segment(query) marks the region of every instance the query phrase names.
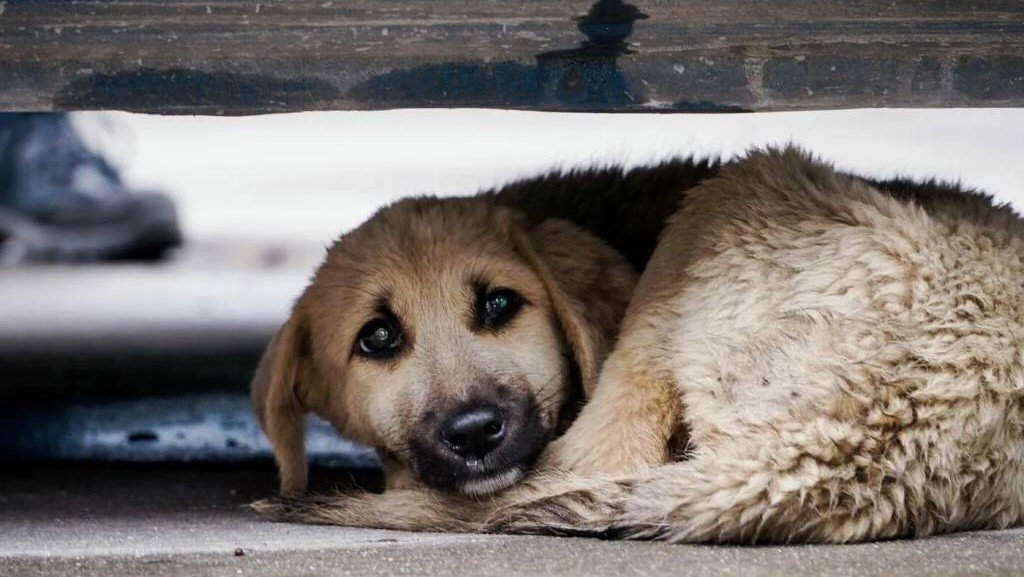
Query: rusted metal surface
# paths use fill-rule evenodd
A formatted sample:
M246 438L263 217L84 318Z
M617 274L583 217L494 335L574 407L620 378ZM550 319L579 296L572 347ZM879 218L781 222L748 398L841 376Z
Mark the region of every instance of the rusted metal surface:
M1024 106L1024 2L1017 0L940 1L734 0L600 2L389 0L130 0L0 0L0 110L120 109L167 113L235 114L302 110L472 106L556 110L763 110L895 106Z

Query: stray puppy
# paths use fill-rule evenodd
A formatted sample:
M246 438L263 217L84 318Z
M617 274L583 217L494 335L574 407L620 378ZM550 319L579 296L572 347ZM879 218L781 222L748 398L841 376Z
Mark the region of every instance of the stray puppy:
M681 191L678 206L664 222L622 322L619 335L585 407L564 436L549 445L541 471L487 502L425 489L261 502L256 507L280 519L406 529L578 534L691 542L842 542L927 535L958 530L1005 527L1021 523L1024 510L1024 226L1015 213L984 195L937 183L874 182L841 174L795 149L755 151Z
M422 484L467 495L487 494L510 486L523 477L582 397L582 388L592 388L636 283L634 270L617 251L568 221L553 219L530 221L524 215L483 198L449 199L406 199L383 210L334 244L260 362L252 386L253 406L278 458L282 494L298 494L306 489L307 477L303 446L303 414L314 411L351 439L376 448L385 466L387 489L408 488Z

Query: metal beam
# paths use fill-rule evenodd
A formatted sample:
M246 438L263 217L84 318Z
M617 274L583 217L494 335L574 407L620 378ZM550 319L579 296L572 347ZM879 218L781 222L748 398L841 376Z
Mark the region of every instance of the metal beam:
M119 109L163 113L239 114L324 109L373 109L407 107L482 107L590 111L721 111L872 107L1024 106L1024 3L1016 0L940 1L739 0L562 2L547 0L507 1L389 0L79 0L0 0L0 110Z

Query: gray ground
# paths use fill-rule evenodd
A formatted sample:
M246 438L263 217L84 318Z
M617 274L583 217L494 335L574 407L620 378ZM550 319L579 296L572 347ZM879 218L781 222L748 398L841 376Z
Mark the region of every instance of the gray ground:
M421 534L329 527L302 526L262 522L241 505L272 490L273 476L269 471L241 469L35 468L24 466L0 479L0 574L6 577L46 575L104 576L303 575L623 575L841 575L862 576L1021 575L1024 571L1024 530L960 534L923 540L840 546L738 547L690 546L564 538Z

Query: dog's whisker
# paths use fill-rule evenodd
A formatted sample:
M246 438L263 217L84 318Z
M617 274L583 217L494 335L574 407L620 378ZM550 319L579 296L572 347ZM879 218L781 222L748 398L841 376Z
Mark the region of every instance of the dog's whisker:
M556 387L552 390L542 395L537 398L537 404L542 407L554 399L564 394L564 392L561 387ZM550 381L546 386L539 389L538 393L543 393L546 388L552 383Z

